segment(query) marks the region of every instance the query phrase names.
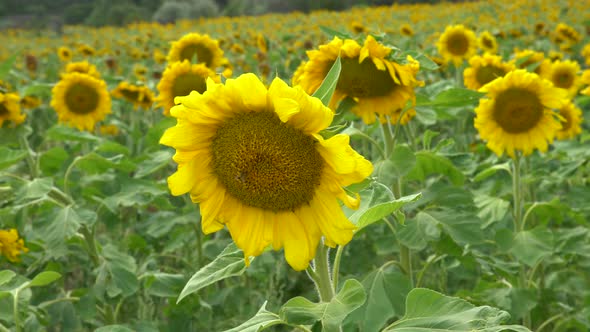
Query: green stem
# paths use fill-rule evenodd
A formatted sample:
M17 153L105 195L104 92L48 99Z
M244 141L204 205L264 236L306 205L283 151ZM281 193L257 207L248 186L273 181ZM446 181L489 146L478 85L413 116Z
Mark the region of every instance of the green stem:
M317 277L316 288L317 286L321 302L330 302L334 295L334 291L329 269L329 248L322 243L321 242L319 247L314 260L314 266Z
M344 248L344 245L339 245L336 253L333 265L332 273L333 283L333 287L335 291L338 289L339 273L340 262Z
M10 332L10 330L0 323L0 332Z
M100 261L95 241L94 235L94 231L91 232L85 224L81 228L81 232L86 242L88 253L94 266L94 267L98 267L100 265Z
M564 316L563 313L561 313L551 317L545 321L537 328L536 332L540 332L547 326L554 321Z
M392 136L391 129L389 122L385 122L387 123L380 123L380 126L384 141L384 154L386 159L388 159L393 149L394 141L394 137Z
M19 140L21 147L27 151L26 159L30 170L31 176L32 178L36 178L39 176L39 172L38 165L35 158L35 152L31 149L27 139L23 136L22 135L19 139Z
M21 332L22 330L22 326L21 326L19 314L18 310L18 306L19 298L18 300L20 288L16 288L14 292L13 297L13 316L15 327L16 332Z
M68 184L69 178L74 167L83 157L77 156L68 167L64 176L64 191L67 196L71 197L71 193L70 193Z
M73 302L77 302L81 299L78 297L63 297L65 298L60 298L45 302L40 304L39 307L40 308L45 308L57 303L70 301Z
M413 278L411 250L406 246L400 243L400 262L406 274L408 275L408 276L413 289L414 286L414 282Z

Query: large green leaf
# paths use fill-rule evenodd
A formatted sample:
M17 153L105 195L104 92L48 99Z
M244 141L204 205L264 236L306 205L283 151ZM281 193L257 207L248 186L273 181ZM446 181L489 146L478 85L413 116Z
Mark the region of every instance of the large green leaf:
M172 152L167 150L162 150L157 152L149 154L149 157L138 165L134 177L139 178L149 175L163 168L171 162Z
M1 271L0 272L0 286L8 282L14 278L15 275L16 277L16 273L10 270L3 270Z
M177 303L187 296L198 291L203 288L215 282L234 276L238 276L244 273L246 266L243 252L234 245L236 244L232 243L221 252L217 258L207 265L202 268L194 274L185 286L178 298Z
M531 267L544 258L550 256L553 252L553 233L545 227L537 227L533 229L520 232L517 233L514 238L512 247L510 251L519 261Z
M387 202L378 204L369 208L360 215L358 216L358 220L351 218L351 221L356 224L359 230L372 224L380 220L402 208L404 205L408 204L417 200L421 197L421 193L406 196Z
M398 231L397 235L400 242L413 250L420 250L425 249L429 241L435 241L439 239L440 235L439 222L426 212L419 212L415 217L404 224Z
M428 106L433 107L433 106L440 107L462 107L470 105L475 105L485 94L473 90L462 88L451 88L441 92L432 100L427 101L417 102L416 107Z
M152 273L145 275L145 286L146 292L150 295L158 297L176 297L179 293L185 284L186 280L185 276L181 274L175 274L163 273L159 272L157 273Z
M401 145L397 144L394 148L390 157L390 161L392 162L393 168L394 173L396 177L401 177L407 174L412 170L416 163L416 158L412 150L406 145Z
M447 331L476 332L495 332L506 331L529 332L529 330L523 326L511 325L500 325L509 319L509 314L502 310L487 306L483 306L477 307L463 299L446 296L432 290L421 288L416 288L409 293L406 300L406 312L403 318L387 327L384 331L406 332Z
M457 168L453 164L449 159L430 151L419 151L415 153L416 159L416 165L407 176L407 179L412 180L419 180L424 181L427 176L434 174L446 175L454 185L462 185L465 180L464 174Z
M290 324L310 325L317 321L321 321L323 327L325 332L337 332L342 321L353 311L361 306L365 301L366 297L364 289L361 283L354 279L349 279L343 285L339 293L329 302L314 303L303 297L296 297L286 302L281 308L279 315L282 320Z
M89 133L84 131L79 131L79 130L61 125L58 124L48 129L45 133L45 138L61 141L68 141L91 142L96 142L102 139Z
M367 296L366 302L349 316L350 320L354 321L361 331L370 332L378 332L389 319L403 315L404 311L405 298L411 289L411 284L407 276L403 273L394 265L389 262L367 275L362 282Z
M38 287L47 285L55 281L60 278L61 278L61 274L53 271L44 271L37 275L28 283L27 287Z
M23 150L12 150L2 146L0 146L0 170L8 167L15 164L26 157L27 156L27 152Z
M441 224L443 230L451 236L455 242L462 245L471 244L478 244L484 242L485 238L481 220L474 212L466 209L464 210L459 208L451 210L447 208L428 212L429 215Z
M247 321L236 327L223 332L256 332L261 331L267 328L278 324L282 324L283 322L278 315L267 310L266 309L266 301L255 315Z
M96 174L103 173L111 169L117 169L121 170L125 172L129 172L135 169L135 165L128 160L124 155L118 155L111 157L105 157L96 153L92 152L87 154L80 158L77 162L77 167L82 170L90 174Z
M494 223L498 221L502 220L509 210L510 202L507 201L499 197L494 197L486 195L479 195L474 197L474 201L479 210L477 214L481 219L483 221L482 228L485 228Z
M328 106L331 99L336 88L340 74L341 68L342 68L341 63L340 57L337 57L334 63L318 89L314 92L312 96L320 99L322 103L326 106Z
M60 209L50 223L48 223L44 229L44 234L43 238L49 249L56 248L64 244L66 240L75 235L80 226L83 222L73 206L68 206ZM60 251L54 251L49 250L48 253L51 255L60 253Z

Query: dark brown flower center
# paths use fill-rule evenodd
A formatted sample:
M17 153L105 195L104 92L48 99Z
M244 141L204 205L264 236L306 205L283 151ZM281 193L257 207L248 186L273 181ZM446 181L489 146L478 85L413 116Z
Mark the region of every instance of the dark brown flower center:
M95 111L98 105L99 101L99 96L97 91L93 88L89 86L82 84L75 84L69 88L65 95L65 102L68 107L70 111L79 114L87 114Z
M172 86L172 93L174 97L179 96L184 96L189 95L191 91L196 91L202 94L206 89L206 78L192 73L185 73L187 74L182 74L176 77Z
M482 86L490 82L499 77L503 77L506 73L504 69L491 65L487 65L478 69L476 75L476 79L481 86Z
M369 58L365 59L362 63L358 64L358 58L341 58L342 66L340 76L336 88L352 98L357 97L362 98L383 96L387 95L398 86L393 80L388 70L379 71Z
M463 32L457 32L450 35L447 41L447 47L450 53L456 56L462 56L466 54L469 48L469 41L467 37Z
M557 70L552 76L552 80L555 86L566 89L570 88L572 86L574 79L573 75L568 71L566 70Z
M244 204L266 210L276 211L291 211L304 204L308 204L313 198L316 189L319 185L324 161L315 147L316 141L310 136L293 127L282 122L273 111L241 113L228 120L218 129L211 146L213 171L230 194Z
M180 61L187 60L194 63L205 63L206 67L211 67L213 59L213 54L211 50L203 45L199 44L190 44L183 48L180 52ZM196 61L194 62L196 55Z
M501 93L497 96L494 104L493 115L494 119L500 126L504 130L510 133L523 133L536 126L542 117L544 112L544 108L538 96L534 93L527 90L515 88L517 89L509 89Z

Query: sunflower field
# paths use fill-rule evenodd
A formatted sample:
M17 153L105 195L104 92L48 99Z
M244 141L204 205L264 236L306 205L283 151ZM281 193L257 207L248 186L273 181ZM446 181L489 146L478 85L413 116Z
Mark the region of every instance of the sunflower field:
M355 7L349 10L181 20L172 24L136 23L122 27L65 26L61 32L9 29L0 34L0 331L216 331L389 332L462 331L570 332L590 330L590 4L583 0L502 0L476 2Z

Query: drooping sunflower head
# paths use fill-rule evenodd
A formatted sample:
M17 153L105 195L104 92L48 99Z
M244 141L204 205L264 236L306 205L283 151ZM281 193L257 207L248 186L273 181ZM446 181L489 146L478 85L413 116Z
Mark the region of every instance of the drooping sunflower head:
M545 59L545 55L541 52L537 52L532 50L525 49L527 50L517 51L514 55L514 63L518 68L525 69L531 72L533 72L542 77L546 78L551 69L551 63L549 59Z
M30 250L25 246L23 239L19 237L18 231L15 229L11 229L7 230L0 230L0 255L4 256L11 262L15 263L20 261L20 256L22 253L26 253Z
M254 74L246 74L234 79L228 79L223 86L208 79L205 93L192 92L189 96L175 98L179 104L171 109L171 115L177 118L177 125L167 130L159 142L177 149L173 158L178 164L178 170L167 179L172 195L190 194L193 201L200 203L203 231L210 234L227 226L234 241L244 252L246 258L259 255L266 247L271 246L276 250L284 248L287 262L297 271L307 268L322 235L329 246L347 243L351 239L355 226L344 216L338 201L352 208L358 207L359 198L349 196L342 187L361 181L372 173L372 164L350 148L348 135L337 135L326 140L318 133L330 125L334 113L322 104L320 100L309 96L299 87L291 88L278 78L273 81L268 90Z
M57 53L60 60L64 62L68 62L71 61L72 57L72 52L68 47L62 46L63 47L59 47Z
M495 37L488 31L483 31L485 32L481 33L478 39L478 44L479 46L485 53L496 54L498 50L498 44Z
M0 92L0 128L2 127L5 121L11 121L13 125L17 125L25 121L26 115L21 112L19 101L20 99L18 95L14 93L4 93Z
M388 59L391 49L377 42L372 36L368 36L362 47L354 40L348 39L344 41L336 37L328 44L319 46L319 50L307 51L309 60L294 79L309 94L315 92L340 54L342 68L333 97L330 103L330 108L335 109L339 102L348 97L357 102L350 110L359 116L368 124L375 122L376 114L382 122L386 122L388 117L393 117L394 113L404 108L407 102L415 100L414 88L423 83L415 79L419 68L419 63L409 57L406 65Z
M53 87L51 104L58 116L59 122L78 128L80 130L92 131L96 123L104 119L107 114L111 113L111 100L105 82L90 75L78 73L64 74L60 81Z
M164 107L164 115L169 115L170 108L175 105L174 98L178 96L184 96L189 95L193 90L203 94L207 88L206 82L209 77L215 82L219 82L220 78L209 68L202 64L192 64L187 60L174 63L168 66L163 73L160 81L157 86L159 95L156 99L159 107Z
M195 33L190 33L185 35L177 41L172 42L170 50L167 57L168 63L172 63L179 61L187 60L194 63L202 63L212 69L219 67L223 61L223 52L220 48L217 40L211 38L207 35L203 35Z
M141 107L145 110L149 110L153 103L154 99L153 92L146 86L142 85L140 86L131 84L128 82L124 81L119 83L117 87L112 91L111 90L111 95L116 98L124 99L130 102L134 105L134 109L137 109L137 107Z
M474 56L469 61L469 67L464 70L464 83L467 88L477 90L488 83L499 77L503 77L509 72L516 69L513 63L509 63L503 62L501 57L495 55L485 54L482 56Z
M438 51L445 60L447 62L452 62L458 67L464 60L468 59L476 53L477 47L477 39L475 33L462 25L455 25L453 26L447 26L445 30L438 40L437 45Z
M65 73L67 74L72 73L78 73L85 74L89 75L98 79L102 78L100 74L97 70L96 66L86 61L81 61L79 62L72 62L67 64L65 69Z
M92 47L86 44L80 44L78 48L78 52L82 55L86 57L92 56L96 54L96 50Z
M268 52L268 47L266 39L263 34L259 33L256 36L256 42L258 50L262 53L265 54Z
M563 90L556 88L548 81L543 79L537 75L523 70L516 70L485 85L480 91L487 93L475 110L476 116L474 123L482 139L487 141L487 147L500 156L505 152L513 158L516 151L520 151L525 155L531 154L535 148L544 153L561 127L553 111L561 108L566 101L567 96Z
M575 44L579 42L582 38L581 34L572 27L564 23L559 23L555 29L555 33L558 37L560 39L568 43L569 44Z
M576 95L582 83L581 76L578 74L581 70L579 64L576 62L571 60L561 61L558 60L551 65L551 70L548 79L557 87L563 89L567 91L569 96L572 97Z
M561 129L556 133L557 139L562 140L570 139L581 133L582 111L575 104L568 100L559 110L559 114L561 118Z

